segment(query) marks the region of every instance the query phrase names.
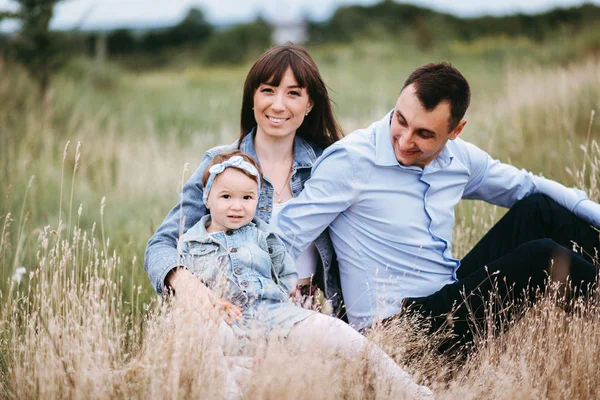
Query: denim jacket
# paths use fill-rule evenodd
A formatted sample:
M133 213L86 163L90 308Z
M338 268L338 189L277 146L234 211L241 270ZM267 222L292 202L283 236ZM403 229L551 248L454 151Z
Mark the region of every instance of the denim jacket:
M150 239L146 249L144 267L154 288L160 295L163 291L165 279L168 273L178 266L182 265L177 250L177 242L180 235L186 232L200 220L208 212L202 200L202 176L209 162L218 154L238 147L237 141L230 145L215 147L207 151L200 165L184 186L178 203L169 213L161 225ZM320 262L317 267L316 281L324 289L326 297L331 301L335 315L340 315L342 300L339 278L339 272L330 237L326 229L318 237L315 242L320 258ZM291 187L293 196L297 197L303 189L305 182L309 179L314 161L321 155L322 150L296 135L294 142L294 158L292 166ZM265 176L259 199L256 216L266 222L270 221L271 215L274 190L270 181ZM241 141L240 150L248 154L258 161L254 145L255 129Z
M254 301L271 300L278 302L289 302L290 293L297 283L297 275L294 261L287 252L281 239L269 230L268 224L256 218L248 224L236 230L228 230L211 234L206 231L206 225L210 220L210 215L206 215L180 238L178 248L181 259L180 263L184 265L222 298L226 298L238 306L243 307Z

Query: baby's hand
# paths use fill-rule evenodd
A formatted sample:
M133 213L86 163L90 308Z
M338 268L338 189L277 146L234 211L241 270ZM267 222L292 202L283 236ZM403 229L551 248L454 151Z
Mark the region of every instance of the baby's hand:
M217 297L213 295L213 302L215 309L217 309L227 324L231 325L235 320L239 320L241 318L243 309L240 307L226 300Z

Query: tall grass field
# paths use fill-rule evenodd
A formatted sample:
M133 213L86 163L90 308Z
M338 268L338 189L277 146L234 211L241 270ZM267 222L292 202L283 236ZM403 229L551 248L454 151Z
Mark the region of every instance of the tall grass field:
M279 341L252 344L253 359L235 359L226 369L215 351L215 333L201 315L189 314L156 296L142 267L146 242L178 198L180 187L198 165L206 148L234 141L238 135L242 86L250 64L228 68L192 66L134 73L115 64L97 65L86 59L73 59L52 82L49 98L40 104L33 82L20 67L0 62L0 397L8 399L53 398L187 398L220 399L227 395L223 382L227 369L237 373L247 399L344 398L393 398L360 360L342 360L334 354L292 348ZM599 38L590 34L542 45L522 39L489 38L469 43L456 42L426 53L404 42L360 42L350 46L323 46L310 49L330 89L336 113L346 133L368 125L390 111L409 72L424 62L450 60L470 81L473 93L463 138L477 144L498 159L586 191L591 199L599 202L600 134L600 77ZM550 293L501 334L478 333L475 353L458 361L435 352L436 337L428 338L407 318L392 329L375 329L368 336L441 399L529 399L596 398L600 396L600 302L596 295L571 305L572 313L564 312L557 294ZM480 202L464 202L457 209L453 244L456 258L463 256L506 211Z

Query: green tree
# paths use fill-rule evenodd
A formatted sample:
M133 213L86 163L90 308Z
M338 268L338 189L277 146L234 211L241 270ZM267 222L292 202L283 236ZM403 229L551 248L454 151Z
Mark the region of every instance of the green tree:
M142 47L148 52L154 52L170 48L175 48L183 46L199 46L209 39L213 32L213 28L206 20L203 12L197 8L191 8L181 22L176 25L165 30L159 31L151 32L145 36L142 42Z
M167 31L170 36L170 40L174 45L181 44L199 44L205 41L211 34L213 29L211 25L207 22L203 13L199 8L191 8L181 22Z
M21 22L21 29L14 42L16 59L21 62L38 85L42 101L46 98L52 74L65 63L65 57L61 55L57 34L50 31L49 26L53 14L54 6L62 0L15 0L21 6L16 16Z
M136 42L135 38L130 30L126 29L118 29L110 33L107 38L107 45L109 54L113 55L117 55L130 54L135 52L136 48Z
M272 31L270 25L264 20L259 18L255 22L236 25L227 30L215 33L207 42L204 49L204 58L206 63L211 64L238 64L261 53L271 45L271 41Z

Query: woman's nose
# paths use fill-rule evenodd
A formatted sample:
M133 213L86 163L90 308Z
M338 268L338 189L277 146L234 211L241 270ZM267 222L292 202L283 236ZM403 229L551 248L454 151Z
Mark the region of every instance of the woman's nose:
M284 111L285 109L285 104L284 100L283 95L276 95L273 100L273 104L272 104L271 108L276 111Z

